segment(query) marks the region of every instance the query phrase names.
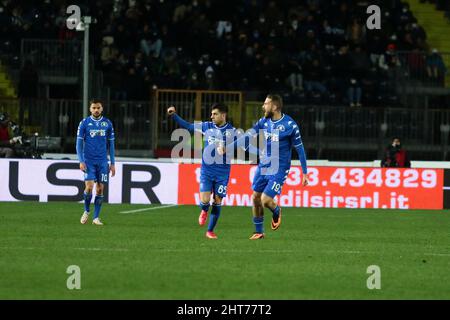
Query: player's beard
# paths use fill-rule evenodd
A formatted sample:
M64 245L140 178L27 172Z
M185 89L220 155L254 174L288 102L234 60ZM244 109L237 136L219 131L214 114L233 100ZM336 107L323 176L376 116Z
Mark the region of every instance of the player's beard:
M273 113L272 111L265 111L264 115L266 119L272 118L274 114Z

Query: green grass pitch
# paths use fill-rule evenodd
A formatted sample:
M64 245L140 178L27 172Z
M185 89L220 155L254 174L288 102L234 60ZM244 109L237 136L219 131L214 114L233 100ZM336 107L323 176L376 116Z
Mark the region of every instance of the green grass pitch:
M104 205L101 217L106 226L81 225L79 220L83 210L80 203L0 203L0 299L450 299L450 214L446 211L410 211L358 209L283 209L283 223L278 231L270 231L270 217L266 211L266 238L258 241L247 240L253 231L250 207L224 207L217 228L218 240L205 239L206 228L197 224L199 209L194 206L177 206L133 213L119 212L150 207L145 205ZM65 284L69 276L66 271L71 264L81 268L81 290L69 290ZM369 275L366 268L371 265L378 265L381 271L381 289L369 290L366 285Z

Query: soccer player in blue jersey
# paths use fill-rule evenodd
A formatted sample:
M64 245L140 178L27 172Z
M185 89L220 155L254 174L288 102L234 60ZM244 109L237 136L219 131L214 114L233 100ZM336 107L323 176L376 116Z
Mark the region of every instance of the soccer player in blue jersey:
M274 200L275 196L280 195L284 183L291 167L292 147L296 149L300 159L303 174L302 181L303 187L308 184L306 157L300 133L300 129L297 123L290 117L282 112L283 103L281 96L269 94L266 98L262 107L264 112L264 117L257 122L250 131L233 143L228 145L226 148L220 147L219 154L233 151L234 144L245 149L249 149L253 153L252 149L258 151L255 147L248 143L248 137L255 136L261 132L265 135L265 150L260 153L260 160L252 184L253 193L252 197L253 205L253 222L255 226L255 232L249 239L254 240L264 238L264 208L270 209L272 213L272 219L271 226L272 230L276 230L280 227L281 221L281 209Z
M224 104L218 103L214 103L211 109L211 122L189 123L176 114L176 110L174 106L168 108L167 113L183 128L187 129L191 134L195 131L199 132L203 135L204 147L202 156L202 160L200 180L200 203L201 211L198 221L202 227L206 222L211 199L211 193L213 193L213 201L206 237L212 239L218 239L214 229L220 216L222 199L226 196L231 166L225 156L216 155L217 148L234 138L235 128L230 124L226 120L228 109Z
M110 171L112 178L115 174L115 155L114 139L115 139L113 126L110 120L102 116L103 108L102 103L97 100L92 100L90 104L90 109L91 115L80 122L78 127L76 148L78 159L80 163L80 168L84 173L85 184L84 199L84 212L81 218L81 223L86 224L89 218L93 187L96 183L96 194L94 202L94 210L93 225L104 225L99 218L103 197L104 185L108 183L108 177ZM110 165L107 156L108 152L109 146Z

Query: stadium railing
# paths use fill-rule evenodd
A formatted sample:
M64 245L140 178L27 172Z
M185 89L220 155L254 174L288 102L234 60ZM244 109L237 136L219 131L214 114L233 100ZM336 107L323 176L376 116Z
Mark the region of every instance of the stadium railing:
M244 106L243 93L239 91L216 91L194 90L181 90L159 89L154 92L153 98L154 112L154 119L158 119L154 127L154 151L172 145L171 138L171 133L177 126L173 121L169 121L166 115L166 111L169 106L174 105L177 109L177 113L187 121L206 121L210 119L210 109L213 103L220 102L227 104L229 110L228 117L235 127L241 127L244 122L245 115L242 111Z
M347 152L349 160L362 160L363 154L367 151L367 157L378 158L393 136L399 136L410 151L422 152L420 160L447 160L450 129L450 110L440 109L384 108L352 108L340 106L286 105L283 110L299 123L304 142L312 158L318 159L326 157L331 153L339 155L338 160L342 160ZM104 114L113 121L116 132L116 144L119 155L144 156L166 156L156 154L156 147L169 149L178 142L170 140L171 132L178 126L172 121L166 117L166 108L173 103L182 117L189 121L193 121L197 110L204 120L209 119L209 109L212 101L219 101L207 92L202 92L202 101L196 93L170 93L162 91L158 101L106 101ZM19 109L24 110L23 126L28 133L38 132L42 136L58 136L62 138L63 149L67 152L74 151L76 130L82 115L82 104L80 100L53 99L44 100L36 99L0 99L0 112L9 112L13 121L18 122ZM236 99L230 106L242 104L242 109L233 110L232 117L240 117L242 126L234 122L235 127L247 130L261 115L261 102L245 101ZM200 111L196 107L196 103L200 103Z
M326 158L330 153L339 154L336 159L349 160L364 160L381 157L386 146L394 136L398 136L408 148L423 160L447 160L450 125L450 110L432 109L427 110L399 108L350 108L330 106L286 106L285 111L299 121L306 147L314 151L316 159Z
M0 112L7 112L12 120L18 123L20 114L22 109L23 115L22 127L27 134L32 135L36 132L42 136L57 136L62 138L62 149L66 151L71 151L75 145L76 133L78 125L82 117L82 100L54 99L0 99ZM153 139L152 132L152 126L155 122L152 116L152 104L148 101L111 101L105 104L104 111L104 115L113 121L116 133L116 145L118 149L127 150L143 150L142 155L149 156L151 149L151 143Z

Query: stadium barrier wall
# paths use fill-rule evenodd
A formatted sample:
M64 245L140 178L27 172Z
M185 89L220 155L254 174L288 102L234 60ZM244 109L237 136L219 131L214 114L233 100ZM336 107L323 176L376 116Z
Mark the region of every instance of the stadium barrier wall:
M374 208L389 209L437 209L450 208L450 170L435 168L412 168L408 169L390 168L310 166L309 171L310 182L308 187L301 187L301 167L293 165L278 200L282 207ZM200 164L167 163L159 162L116 162L116 176L111 178L105 190L105 201L111 203L156 204L198 204L199 197ZM83 201L84 177L76 160L0 159L0 201ZM251 206L251 183L257 166L246 164L235 164L232 168L226 197L222 204L229 206Z
M42 202L53 201L83 201L84 183L84 174L80 170L78 161L21 159L0 159L0 201L38 201ZM123 203L148 204L153 203L178 204L178 193L173 191L178 189L178 164L172 163L124 162L116 162L116 176L109 178L109 183L105 188L103 201L111 203Z
M282 207L320 207L343 208L372 208L395 209L443 209L443 186L444 170L416 168L410 169L388 168L323 167L308 167L310 182L308 187L301 187L302 175L300 166L292 166L278 200ZM227 192L227 196L223 201L223 205L251 206L251 184L257 166L245 165L233 165ZM181 204L196 204L200 201L198 190L200 171L200 164L180 164L179 175L180 180L178 201ZM186 184L194 188L182 188Z

